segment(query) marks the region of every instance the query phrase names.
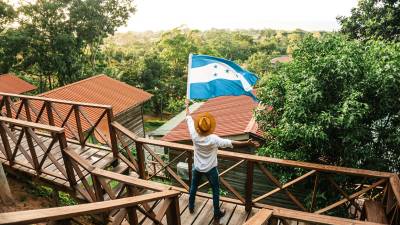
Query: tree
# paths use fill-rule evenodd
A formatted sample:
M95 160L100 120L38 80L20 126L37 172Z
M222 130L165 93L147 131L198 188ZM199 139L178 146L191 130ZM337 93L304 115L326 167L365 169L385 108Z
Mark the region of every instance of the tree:
M40 89L51 88L73 82L86 76L95 71L96 60L99 55L100 47L104 38L114 33L116 28L124 24L127 20L130 14L134 12L133 2L129 0L67 0L63 1L51 0L39 0L34 3L25 4L19 8L18 27L12 31L15 37L23 37L25 46L15 48L21 51L16 53L22 58L22 62L18 65L18 69L31 72L38 75L40 82ZM10 51L21 42L15 41L15 39L7 39L1 47L6 51ZM7 61L3 70L10 69L9 61ZM87 70L88 66L92 70ZM17 66L13 63L12 67Z
M357 7L351 10L351 16L347 17L338 17L338 20L341 25L341 32L348 35L352 38L365 40L370 39L400 40L400 0L360 0Z
M157 114L162 113L164 106L168 99L167 93L169 93L166 84L168 81L166 76L167 74L168 65L161 59L158 53L159 52L151 51L140 58L122 63L119 67L122 72L119 78L122 81L142 89L151 93L154 95L151 100L151 104L146 106L151 108L151 111Z
M13 21L16 14L15 10L10 5L3 1L0 1L0 33L2 32L9 23Z
M348 40L342 36L326 35L320 39L309 36L299 43L293 54L293 61L280 67L277 71L270 74L265 85L257 89L260 100L273 108L256 112L256 116L262 129L266 132L267 144L258 153L275 157L326 163L334 165L377 170L400 172L400 152L398 148L400 144L400 91L400 43L387 43L379 41L369 41L365 43Z

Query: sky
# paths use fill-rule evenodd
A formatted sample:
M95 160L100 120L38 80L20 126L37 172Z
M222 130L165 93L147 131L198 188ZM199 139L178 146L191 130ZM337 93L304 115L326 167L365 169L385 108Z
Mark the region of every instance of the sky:
M336 19L337 16L346 16L350 15L350 10L357 5L357 0L135 0L136 12L129 20L127 25L118 29L119 32L134 31L155 31L172 29L183 25L193 29L207 30L213 28L238 29L261 29L266 28L290 30L298 28L310 31L315 31L319 30L332 31L340 29Z

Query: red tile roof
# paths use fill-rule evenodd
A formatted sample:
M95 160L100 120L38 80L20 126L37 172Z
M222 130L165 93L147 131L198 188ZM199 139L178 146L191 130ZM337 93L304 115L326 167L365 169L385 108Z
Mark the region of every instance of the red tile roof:
M192 113L192 117L200 113L205 112L210 112L215 117L217 125L214 133L220 136L233 136L247 133L251 133L256 135L262 137L262 133L259 129L253 117L253 109L258 105L249 96L224 96L211 99L206 102L198 109ZM185 119L161 139L165 141L181 141L190 139Z
M65 100L87 103L91 103L105 105L111 105L113 108L113 112L114 116L118 115L149 100L152 96L152 94L127 84L111 78L106 75L98 75L43 93L37 96L42 97ZM104 111L104 109L93 108L89 107L81 107L81 108L93 124L98 120ZM65 119L72 106L64 104L54 103L53 106ZM104 117L98 126L98 127L108 139L109 135L106 117ZM69 126L76 132L76 126L74 113L72 113L68 121ZM81 120L83 131L87 130L92 126L81 115ZM60 126L62 122L58 116L55 116L55 125ZM73 138L74 136L69 129L65 129L68 138ZM39 110L42 105L38 102L32 104ZM95 132L96 137L100 142L104 143L99 137L99 135ZM44 117L45 119L47 116L46 111Z
M152 96L152 94L114 79L102 74L85 79L38 95L38 96L43 97L66 100L107 105L113 106L113 112L115 116L133 107L141 104L149 100Z
M19 94L31 91L36 89L37 87L21 79L15 75L13 74L2 74L4 75L0 75L0 92L4 92L16 94Z

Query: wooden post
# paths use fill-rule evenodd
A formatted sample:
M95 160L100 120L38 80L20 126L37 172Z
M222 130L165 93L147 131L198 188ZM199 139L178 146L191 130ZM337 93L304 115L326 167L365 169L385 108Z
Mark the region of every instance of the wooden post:
M172 201L168 208L167 213L166 211L167 223L169 225L181 225L180 211L179 206L179 198L180 197L176 196L172 198Z
M74 112L76 124L78 131L79 143L80 141L81 146L83 146L85 145L84 141L84 137L82 127L80 116L79 105L73 105L74 109Z
M139 172L139 178L144 179L146 179L145 162L145 156L143 148L143 143L136 142L136 144L137 160L139 169L138 174Z
M20 103L24 105L25 113L27 121L31 122L32 121L31 116L30 110L29 107L28 99L22 99L22 103Z
M135 225L139 224L137 213L137 207L129 207L125 210L127 210L128 218L128 223L131 225Z
M14 203L13 197L12 197L10 189L5 173L1 161L0 164L0 198L2 201L4 205L13 205Z
M11 104L11 98L9 96L5 96L2 98L5 98L5 102L6 112L7 117L12 118L11 106L12 102Z
M44 103L46 107L46 109L49 125L54 126L55 126L54 118L53 113L52 107L52 103L48 101L44 102Z
M105 190L103 189L99 180L94 174L91 174L93 186L95 193L95 197L96 197L95 201L99 202L104 201ZM106 213L100 213L99 216L100 216L102 221L104 221L104 222L108 220L108 214Z
M128 223L132 225L137 225L138 223L137 208L135 205L134 207L130 207L126 208L128 216ZM135 196L134 195L135 191L135 187L127 186L126 188L128 196L129 197Z
M110 109L107 109L107 117L109 130L109 134L111 143L111 146L110 146L112 150L114 159L118 159L118 148L116 132L113 126L112 125L113 119L114 121L112 108L108 108Z
M36 151L31 134L29 133L28 129L32 129L28 127L24 127L23 129L25 130L25 134L27 141L30 153L31 153L32 161L33 159L34 168L37 173L37 175L40 175L41 173L41 168L39 166L38 158L36 154Z
M192 179L192 173L193 159L193 155L191 151L187 151L188 157L188 170L189 182L189 186L191 185Z
M72 163L70 159L66 153L65 152L65 151L67 147L67 143L65 135L65 133L59 133L58 136L59 143L65 168L66 169L67 177L68 180L71 188L75 188L73 187L77 184L75 176Z
M252 207L252 201L253 183L254 165L254 163L253 162L248 160L247 163L246 170L247 168L247 174L245 190L245 209L246 211L250 211Z
M105 192L101 185L101 184L97 177L93 174L91 174L92 178L93 187L95 191L96 201L104 201L104 196Z
M7 125L5 123L1 122L0 123L0 134L6 155L6 156L8 160L11 164L11 165L13 164L12 157L12 153L8 137L5 129Z

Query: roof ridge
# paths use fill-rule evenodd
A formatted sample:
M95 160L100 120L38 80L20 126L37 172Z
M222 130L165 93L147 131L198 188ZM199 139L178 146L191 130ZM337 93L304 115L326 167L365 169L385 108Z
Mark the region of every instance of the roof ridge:
M252 132L252 128L253 128L255 124L255 119L253 115L252 117L244 131L245 132Z
M96 78L104 76L105 76L109 77L108 76L104 74L100 74L86 78L82 80L77 81L63 86L56 88L40 94L36 96L42 97L46 95L54 92L57 91L64 89L68 87L74 86L75 85L80 84L93 79Z

